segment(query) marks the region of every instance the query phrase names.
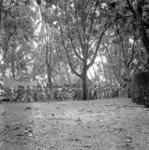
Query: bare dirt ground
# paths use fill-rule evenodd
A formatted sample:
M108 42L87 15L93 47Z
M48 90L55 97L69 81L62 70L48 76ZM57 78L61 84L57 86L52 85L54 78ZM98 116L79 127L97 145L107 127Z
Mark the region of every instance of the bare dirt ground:
M66 101L62 102L40 103L19 104L15 103L11 104L7 103L0 104L0 150L149 150L149 109L132 103L130 99L102 99L104 100L91 101L87 102L81 101Z

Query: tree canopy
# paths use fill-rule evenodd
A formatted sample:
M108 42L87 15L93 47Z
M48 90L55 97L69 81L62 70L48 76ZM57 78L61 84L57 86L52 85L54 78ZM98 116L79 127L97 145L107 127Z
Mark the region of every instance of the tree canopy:
M0 7L0 64L1 76L5 76L17 80L31 81L32 80L42 80L51 90L59 78L61 85L65 85L66 80L72 86L73 81L72 76L76 76L81 79L83 95L82 93L82 99L86 100L88 97L87 93L89 88L88 79L94 84L102 85L119 86L123 87L130 80L133 73L140 70L144 71L149 69L149 19L149 4L148 0L96 0L32 0L0 0Z

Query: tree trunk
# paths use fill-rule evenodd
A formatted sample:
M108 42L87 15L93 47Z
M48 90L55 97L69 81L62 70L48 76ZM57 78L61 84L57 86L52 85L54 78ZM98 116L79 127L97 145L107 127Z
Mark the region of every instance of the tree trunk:
M14 67L14 63L13 60L11 66L12 78L15 79L15 71Z
M127 89L127 97L130 98L131 98L131 81L128 81L127 86L128 86Z
M47 42L46 49L46 60L45 61L46 65L47 69L46 67L47 71L48 82L47 85L47 98L48 100L52 100L52 96L51 98L52 94L51 96L52 86L52 68L51 64L52 60L52 54L49 48L48 49L48 44Z
M87 68L88 67L84 66L82 77L82 91L83 89L82 94L82 100L87 100L88 97L87 92Z
M143 19L141 18L143 18L143 14L142 13L143 9L144 1L140 0L138 0L137 9L137 15L138 27L139 31L142 41L143 44L146 50L148 55L149 55L149 43L148 45L149 41L149 38L147 34L147 30L145 28L143 23Z
M3 7L3 0L1 0L0 3L0 27L2 23L2 13L3 9L2 11Z
M64 78L61 68L61 64L62 63L58 62L58 66L60 78L61 82L61 86L64 86Z
M52 100L53 98L51 91L52 91L52 69L50 64L48 63L46 64L47 68L47 74L48 80L46 88L46 92L47 98L48 100Z
M48 87L51 91L52 89L52 69L50 65L51 64L47 64L47 69L48 83Z

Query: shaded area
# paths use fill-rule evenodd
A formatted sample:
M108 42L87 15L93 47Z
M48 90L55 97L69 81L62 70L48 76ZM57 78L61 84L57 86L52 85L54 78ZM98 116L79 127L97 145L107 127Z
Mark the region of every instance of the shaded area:
M132 101L138 104L142 104L148 107L149 107L149 85L148 87L149 83L149 72L142 72L134 74L134 75L132 79Z

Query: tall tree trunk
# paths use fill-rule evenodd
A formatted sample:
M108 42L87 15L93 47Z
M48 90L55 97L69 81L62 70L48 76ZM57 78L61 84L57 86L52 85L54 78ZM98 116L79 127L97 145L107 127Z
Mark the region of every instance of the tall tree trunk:
M85 64L83 71L82 78L82 91L83 89L82 94L82 98L83 100L87 100L88 97L87 92L87 68Z
M46 63L47 71L48 82L47 83L47 91L46 89L47 94L46 92L47 98L48 100L52 100L53 98L52 94L51 96L52 92L51 94L52 88L52 70L51 65L48 61L48 63Z
M64 86L64 79L63 74L61 68L61 63L59 61L58 66L59 72L61 83L62 86Z
M149 38L147 34L147 32L145 28L143 22L143 18L142 20L143 16L143 12L142 14L144 2L143 0L138 0L137 7L137 12L136 10L137 13L136 14L138 23L138 27L139 31L142 41L143 44L146 50L148 55L149 55Z
M2 9L3 5L3 0L1 0L0 3L0 27L2 23L2 13L3 9L2 11L3 7Z
M52 69L50 64L47 64L47 69L48 83L48 87L51 91L52 89Z
M52 100L52 96L51 98L52 94L51 96L52 84L52 65L51 67L52 59L52 55L50 50L48 46L49 43L47 43L46 48L46 60L45 61L46 65L47 69L46 67L47 71L48 82L47 85L47 99Z

